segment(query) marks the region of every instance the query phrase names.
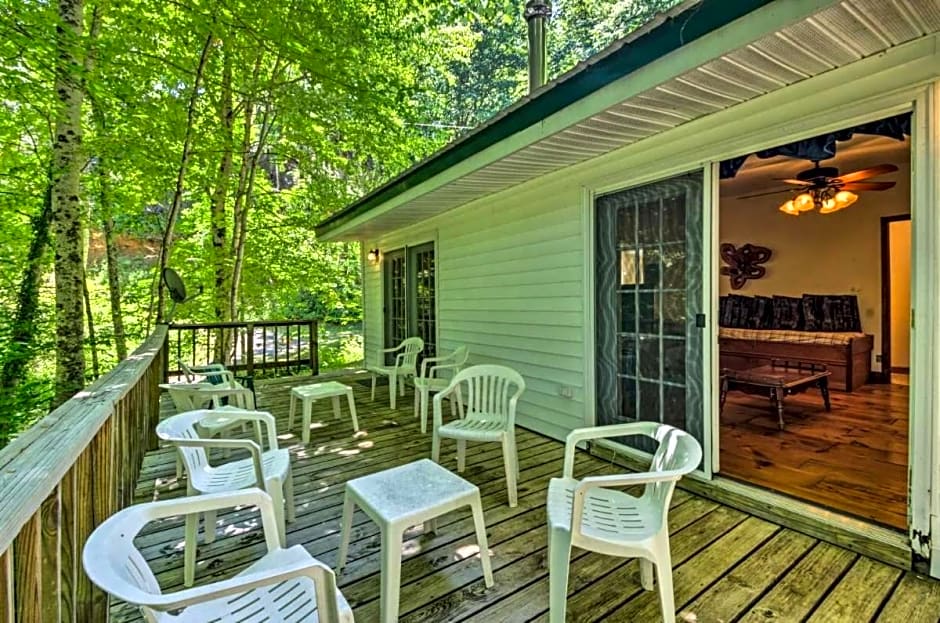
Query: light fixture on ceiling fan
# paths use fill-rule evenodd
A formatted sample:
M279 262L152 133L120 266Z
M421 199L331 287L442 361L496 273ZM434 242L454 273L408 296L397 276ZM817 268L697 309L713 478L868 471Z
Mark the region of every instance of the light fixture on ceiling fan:
M784 213L795 216L816 209L822 214L834 213L853 204L858 200L858 196L854 191L880 191L889 189L895 186L895 182L861 181L880 175L897 171L898 167L892 164L883 164L850 173L840 176L837 167L819 167L819 161L814 161L814 167L798 173L795 179L784 179L780 181L798 186L798 189L790 188L740 197L742 199L784 192L797 193L793 198L783 203L779 208Z

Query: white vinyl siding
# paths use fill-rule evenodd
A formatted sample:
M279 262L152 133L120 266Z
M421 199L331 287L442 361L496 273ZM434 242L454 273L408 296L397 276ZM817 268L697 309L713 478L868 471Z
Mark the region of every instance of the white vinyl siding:
M365 248L379 247L383 252L432 240L436 241L438 337L442 354L466 344L470 352L470 363L499 363L516 369L528 384L518 408L519 424L558 438L584 421L584 355L583 336L584 296L580 188L568 186L547 198L531 188L528 193L511 192L459 209L424 224L420 229L397 231L379 241L366 243ZM381 265L365 264L366 361L372 365L381 360L383 318Z

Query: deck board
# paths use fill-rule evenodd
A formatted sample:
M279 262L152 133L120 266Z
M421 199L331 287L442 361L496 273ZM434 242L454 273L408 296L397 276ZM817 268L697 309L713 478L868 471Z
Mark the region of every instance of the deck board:
M684 491L677 491L672 502L670 526L677 610L699 622L836 620L843 613L857 608L853 621L936 621L940 610L940 584L884 565ZM561 472L563 444L519 428L519 505L511 510L507 503L502 458L499 444L470 445L464 477L480 487L496 585L485 590L469 512L457 511L440 519L436 534L423 534L420 526L404 534L400 621L547 621L548 593L544 502L549 479ZM280 445L291 448L298 520L288 525L288 544L303 544L313 555L335 567L345 481L430 455L430 435L420 433L409 393L392 412L383 387L373 404L366 386L353 381L362 432L354 435L347 415L334 421L330 401L315 405L309 447L299 445L299 430L286 430L289 386L309 381L309 377L258 384L258 405L277 416ZM569 583L568 621L659 621L658 595L641 590L637 562L573 550ZM229 577L264 553L255 509L233 509L218 514L216 542L198 547L197 583ZM356 511L347 567L337 580L360 623L378 619L380 541L378 529L364 514ZM165 590L179 590L182 579L182 519L177 517L152 524L136 540ZM176 480L174 452L165 448L147 453L136 492L137 502L184 496L186 483ZM575 466L578 474L612 473L617 467L580 452ZM125 604L112 604L113 621L141 621L139 614ZM441 460L445 467L456 470L455 446L445 441ZM874 607L858 600L865 593L875 596Z

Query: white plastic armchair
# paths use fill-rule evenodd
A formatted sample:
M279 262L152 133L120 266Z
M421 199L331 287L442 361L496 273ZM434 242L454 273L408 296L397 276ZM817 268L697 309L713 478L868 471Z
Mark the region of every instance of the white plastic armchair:
M263 488L275 501L275 511L278 517L278 530L281 546L286 545L286 535L284 511L286 504L286 520L293 521L295 517L292 474L288 449L278 449L275 419L267 412L228 410L225 415L235 421L258 422L266 430L269 449L264 451L260 443L246 439L209 439L200 437L197 428L201 420L217 416L217 411L197 410L175 415L160 422L156 430L159 438L177 447L187 473L187 495L224 492L253 487ZM191 586L195 575L197 515L187 515L185 522L184 585ZM248 450L250 457L214 466L210 464L207 451L211 448L236 449ZM207 511L204 516L204 542L209 543L215 539L215 511Z
M415 417L421 417L421 432L425 433L427 429L427 418L429 406L429 397L432 392L438 392L447 388L450 383L450 378L441 378L436 375L441 371L450 369L452 375L460 371L467 361L469 353L466 346L460 346L449 355L437 357L429 357L422 360L420 375L414 378L415 394ZM463 410L460 393L459 386L455 394L451 398L452 416L456 409Z
M176 499L136 505L118 512L96 528L85 543L82 563L89 578L105 592L140 608L146 620L152 623L179 623L215 621L266 622L286 622L353 623L353 614L346 600L336 587L335 576L331 569L313 557L299 544L285 550L278 539L275 505L269 495L257 488L234 492ZM133 541L141 529L150 522L175 515L205 513L242 505L258 505L268 552L263 557L233 578L171 593L163 593L152 571Z
M418 337L412 337L404 340L396 347L382 350L382 354L396 353L393 366L378 366L370 367L369 370L372 374L371 395L371 400L374 401L377 375L387 376L389 380L389 397L391 410L396 408L396 388L403 397L405 393L405 380L407 376L417 377L417 358L424 346L423 340Z
M441 438L456 439L458 472L464 472L466 457L466 442L500 442L502 446L510 508L517 505L518 464L515 439L515 417L518 400L526 388L524 380L518 372L505 366L488 364L472 366L456 373L447 388L435 395L433 403L433 425L432 460L439 462ZM461 412L460 419L444 424L442 404L443 399L458 391L466 401L465 412Z
M683 476L697 468L702 458L702 448L691 435L671 426L650 421L573 430L567 437L563 477L550 480L547 503L550 589L550 623L564 623L565 617L570 550L572 546L613 556L640 558L640 582L646 590L654 590L654 565L664 623L675 623L675 612L667 514L676 482ZM580 480L574 478L573 468L577 443L589 440L633 435L648 436L659 443L648 472L586 477ZM637 497L616 489L635 485L646 485L643 494Z

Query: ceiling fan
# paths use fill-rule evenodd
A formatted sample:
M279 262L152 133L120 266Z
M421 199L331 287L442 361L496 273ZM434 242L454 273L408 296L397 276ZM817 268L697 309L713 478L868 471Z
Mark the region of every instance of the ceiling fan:
M894 187L896 183L892 181L863 181L873 177L897 171L898 167L892 164L883 164L841 175L837 167L820 167L818 161L813 161L815 167L799 172L795 178L779 180L797 187L743 196L738 199L744 199L786 192L795 193L794 197L781 205L779 209L784 213L796 216L803 212L818 209L821 214L833 213L849 206L857 201L858 196L854 191L882 191Z

